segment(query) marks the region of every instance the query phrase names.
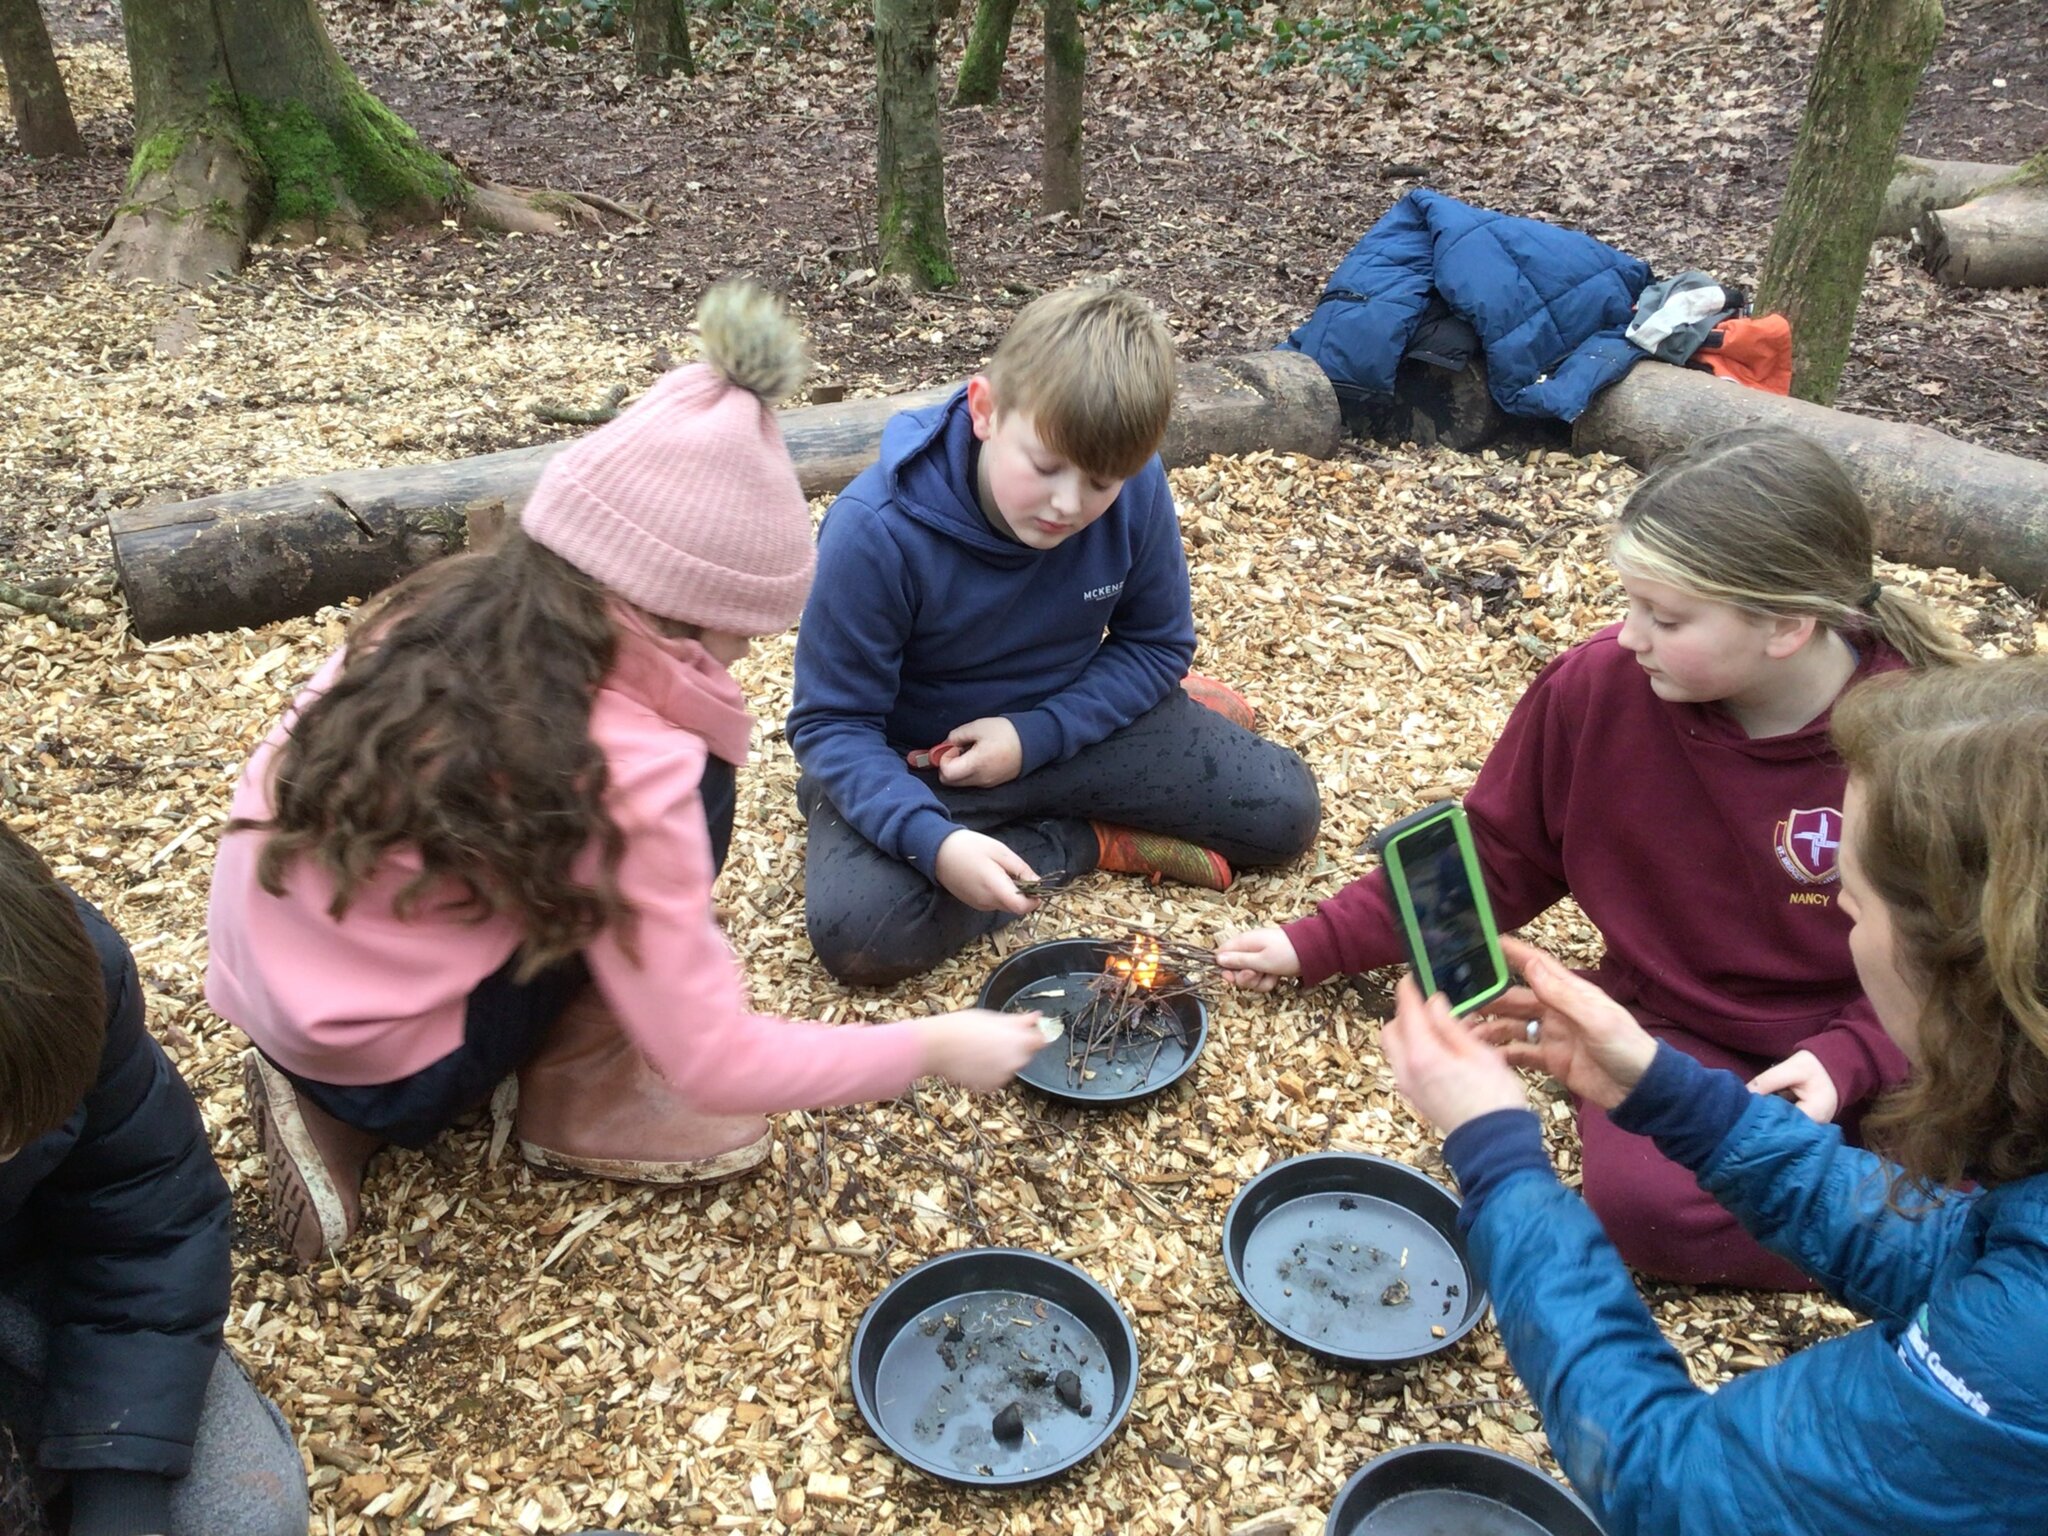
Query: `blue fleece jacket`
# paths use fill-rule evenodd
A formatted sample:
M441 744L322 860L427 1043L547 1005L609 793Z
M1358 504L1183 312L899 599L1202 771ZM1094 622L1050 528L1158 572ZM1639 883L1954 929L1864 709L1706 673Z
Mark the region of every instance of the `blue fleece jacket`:
M962 390L938 405L898 414L884 428L880 460L852 482L829 510L821 530L817 574L799 631L788 738L805 773L816 780L848 823L877 846L932 877L938 847L956 827L936 793L904 764L903 752L932 745L972 719L1004 715L1019 731L1025 774L1098 742L1161 702L1187 671L1195 647L1189 585L1181 538L1163 467L1156 456L1129 480L1103 517L1049 551L1034 550L993 526L980 507L975 490L978 448Z
M1516 1110L1480 1117L1445 1143L1465 1194L1473 1264L1491 1293L1507 1353L1540 1406L1554 1453L1611 1536L1724 1536L1733 1531L1829 1536L1958 1531L1975 1536L2040 1536L2048 1524L2048 1173L1978 1192L1942 1192L1911 1216L1885 1203L1891 1168L1790 1106L1666 1047L1613 1119L1681 1163L1768 1248L1794 1262L1873 1323L1702 1393L1658 1329L1590 1210L1549 1169L1532 1116Z

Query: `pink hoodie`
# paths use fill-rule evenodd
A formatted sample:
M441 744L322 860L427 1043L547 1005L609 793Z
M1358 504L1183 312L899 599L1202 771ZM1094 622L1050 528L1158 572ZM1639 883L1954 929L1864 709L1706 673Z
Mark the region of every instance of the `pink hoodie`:
M841 1027L756 1015L749 1010L739 967L711 913L714 870L699 788L708 754L743 764L752 722L731 676L695 641L664 639L623 615L615 666L594 697L589 729L609 765L608 808L626 840L617 883L637 915L637 966L608 931L584 951L596 985L647 1058L696 1108L708 1113L755 1113L869 1101L901 1093L921 1071L921 1044L914 1024ZM521 937L510 917L473 922L393 915L392 899L418 867L416 854L397 857L358 893L340 922L328 916L332 881L307 860L292 866L283 897L269 896L255 878L263 833L245 830L222 837L209 907L208 1002L274 1060L303 1077L342 1086L396 1082L434 1063L461 1044L469 992L511 957ZM270 766L301 706L331 684L343 661L339 654L327 662L253 756L238 784L231 811L236 818L268 818ZM594 880L599 856L592 847L582 857L578 878Z

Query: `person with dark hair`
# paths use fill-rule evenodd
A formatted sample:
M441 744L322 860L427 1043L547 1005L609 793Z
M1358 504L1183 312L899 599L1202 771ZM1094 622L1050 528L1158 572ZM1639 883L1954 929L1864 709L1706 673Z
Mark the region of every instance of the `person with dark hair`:
M290 1434L276 1408L258 1394L221 1340L229 1302L229 1198L191 1094L144 1026L141 985L128 948L95 909L58 883L31 847L0 825L0 1418L21 1454L33 1457L32 1482L47 1525L69 1536L305 1536L306 1480Z
M1857 686L1835 707L1834 735L1849 776L1838 861L1853 964L1879 1021L1916 1070L1865 1122L1884 1155L1847 1146L1841 1132L1658 1039L1601 988L1526 943L1502 941L1527 982L1467 1024L1404 977L1383 1043L1401 1093L1440 1130L1465 1199L1459 1218L1510 1358L1541 1409L1549 1445L1610 1536L1717 1536L1734 1531L1859 1536L1877 1532L2036 1536L2048 1528L2048 657L2023 657L1944 672L1897 673ZM1767 1249L1873 1322L1703 1393L1661 1334L1584 1202L1557 1180L1515 1066L1542 1070L1658 1146Z
M1660 1038L1710 1067L1739 1072L1757 1092L1787 1094L1812 1118L1855 1132L1866 1105L1907 1071L1861 994L1847 948L1848 919L1835 900L1845 770L1828 743L1829 709L1853 683L1900 668L1944 668L1970 657L1962 642L1906 593L1875 579L1873 517L1842 467L1823 446L1784 428L1742 428L1707 436L1657 465L1624 506L1610 552L1628 601L1626 618L1552 660L1520 700L1464 802L1501 929L1518 927L1571 895L1606 943L1593 978ZM1643 1273L1669 1280L1791 1290L1810 1284L1794 1267L1763 1250L1646 1137L1627 1133L1596 1104L1578 1103L1584 1196L1625 1258ZM1234 984L1266 990L1288 976L1310 983L1399 962L1403 953L1385 872L1373 871L1296 921L1226 936L1217 959Z
M927 1073L979 1091L1001 1087L1044 1043L1033 1017L976 1010L856 1028L757 1015L713 910L712 889L732 832L736 770L749 756L753 722L729 666L798 617L814 567L809 511L772 408L802 377L802 338L777 302L736 283L712 290L698 312L704 361L670 371L618 418L552 457L518 520L493 547L440 561L392 590L312 681L245 768L217 858L209 911L208 1001L254 1042L244 1061L247 1102L268 1166L272 1214L297 1257L312 1263L356 1229L365 1163L384 1142L418 1148L515 1078L514 1136L526 1161L553 1171L673 1185L727 1178L761 1165L773 1147L765 1113L890 1098Z

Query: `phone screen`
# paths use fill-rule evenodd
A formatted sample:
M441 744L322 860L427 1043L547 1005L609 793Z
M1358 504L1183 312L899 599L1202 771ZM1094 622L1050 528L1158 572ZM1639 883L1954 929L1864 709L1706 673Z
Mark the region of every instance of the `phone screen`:
M1455 1002L1487 987L1496 979L1487 938L1452 819L1445 815L1399 841L1401 873L1408 890L1425 955L1436 987Z

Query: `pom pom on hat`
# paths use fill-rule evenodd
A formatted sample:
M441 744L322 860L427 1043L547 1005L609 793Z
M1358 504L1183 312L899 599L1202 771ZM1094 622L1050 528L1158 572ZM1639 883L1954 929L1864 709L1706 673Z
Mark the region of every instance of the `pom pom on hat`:
M747 283L727 283L710 290L698 308L702 361L670 371L620 416L551 458L519 519L526 534L631 603L668 619L748 636L778 633L796 622L809 588L815 557L809 511L772 408L800 384L806 365L802 337L777 300Z

